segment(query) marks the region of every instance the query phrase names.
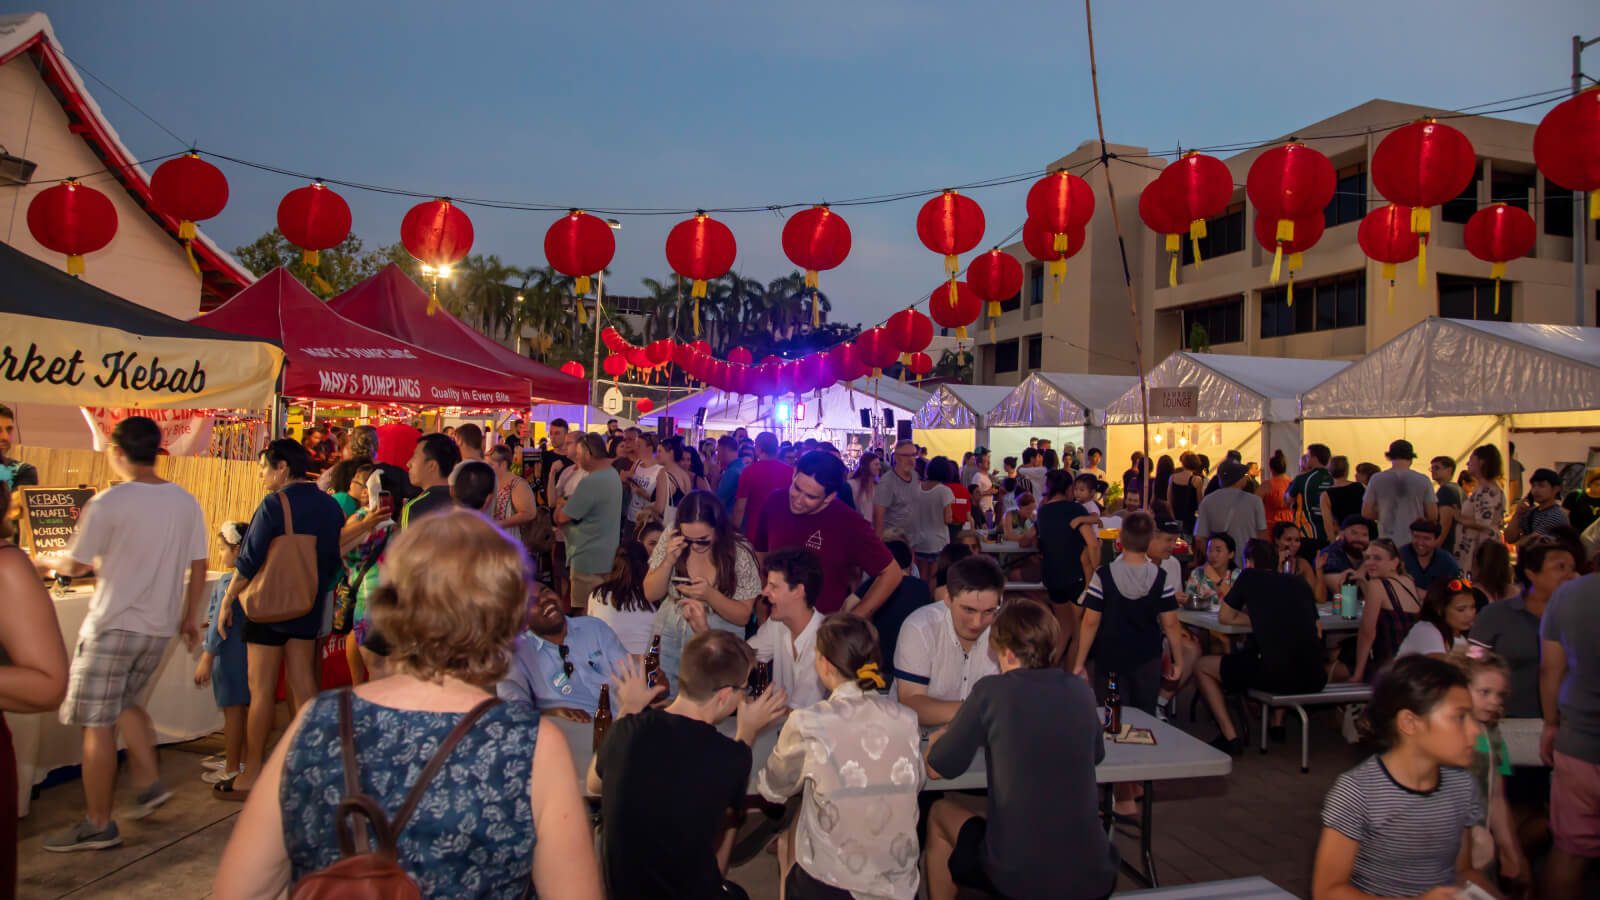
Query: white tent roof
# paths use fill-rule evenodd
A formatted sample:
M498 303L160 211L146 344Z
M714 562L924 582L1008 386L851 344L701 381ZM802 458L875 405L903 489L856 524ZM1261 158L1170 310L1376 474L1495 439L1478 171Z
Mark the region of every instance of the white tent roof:
M1104 410L1138 384L1137 376L1034 372L1018 386L1008 392L1008 396L993 412L988 421L990 426L1018 426L1063 427L1086 424L1103 425Z
M1322 419L1441 416L1600 410L1600 328L1461 320L1428 317L1379 347L1345 369L1304 392L1303 417Z
M932 429L976 428L989 424L990 414L1011 394L1011 389L1003 386L942 384L937 386L932 396L917 412L913 420L915 429Z
M1226 355L1176 351L1146 375L1147 387L1199 387L1198 414L1183 420L1210 422L1291 422L1300 418L1299 395L1351 365L1344 361ZM1137 383L1106 410L1106 424L1138 424L1141 420L1141 396Z
M887 378L874 380L863 378L849 384L836 383L822 390L819 404L816 391L805 394L806 418L798 424L842 430L863 431L858 410L886 407L892 408L896 417L909 419L928 402L929 393ZM640 418L640 423L653 423L663 416L675 416L681 425L690 423L701 409L705 409L705 427L722 430L774 423L774 397L735 396L717 389L708 389L672 402Z

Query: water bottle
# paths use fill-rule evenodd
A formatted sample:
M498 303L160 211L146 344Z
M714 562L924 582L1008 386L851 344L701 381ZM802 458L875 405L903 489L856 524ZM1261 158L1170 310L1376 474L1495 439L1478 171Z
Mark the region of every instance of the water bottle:
M1357 587L1353 584L1347 583L1340 587L1340 606L1339 611L1342 618L1347 619L1353 619L1357 617L1358 605L1358 594Z

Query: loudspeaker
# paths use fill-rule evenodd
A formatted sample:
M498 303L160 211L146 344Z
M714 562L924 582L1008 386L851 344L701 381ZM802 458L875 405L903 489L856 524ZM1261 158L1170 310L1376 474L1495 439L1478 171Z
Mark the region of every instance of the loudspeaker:
M861 426L868 429L872 428L871 413L869 409L863 408L859 410Z
M697 427L705 425L704 424L706 413L706 408L703 406L697 410L695 416L695 422Z
M895 418L892 408L884 408L881 410L883 423L886 430L895 426Z
M658 419L658 435L663 438L677 434L677 421L675 417L662 417Z
M897 423L897 435L899 440L912 440L912 422L908 420L902 420Z

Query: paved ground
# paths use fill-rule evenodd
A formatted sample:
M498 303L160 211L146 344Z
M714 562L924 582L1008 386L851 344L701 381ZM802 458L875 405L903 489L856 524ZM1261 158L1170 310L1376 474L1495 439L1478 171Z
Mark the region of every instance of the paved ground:
M1297 736L1263 757L1253 750L1237 762L1231 776L1160 785L1154 811L1158 873L1164 885L1262 875L1300 897L1309 896L1310 868L1318 833L1320 801L1335 776L1364 756L1364 749L1343 744L1330 711L1313 719L1312 773L1303 776L1298 770ZM162 749L162 773L178 793L165 807L143 822L121 821L124 845L109 851L64 855L48 854L40 848L46 834L81 817L82 792L76 780L42 791L21 826L19 898L32 899L115 897L119 900L189 900L208 896L218 860L232 828L239 807L211 800L208 787L198 780L200 758L221 748L217 737ZM734 871L734 878L759 900L777 897L776 856L765 855ZM1214 735L1213 726L1204 717L1190 730L1206 740ZM1137 843L1125 837L1119 841L1125 858L1137 859ZM118 801L131 800L132 789L120 785ZM1125 875L1120 889L1141 887Z

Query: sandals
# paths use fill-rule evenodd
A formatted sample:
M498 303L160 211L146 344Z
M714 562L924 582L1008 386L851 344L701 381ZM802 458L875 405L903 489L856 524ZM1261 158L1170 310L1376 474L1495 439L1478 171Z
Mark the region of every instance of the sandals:
M234 785L238 776L234 776L220 781L213 785L212 792L214 798L225 802L246 802L251 792L247 789L236 789Z

